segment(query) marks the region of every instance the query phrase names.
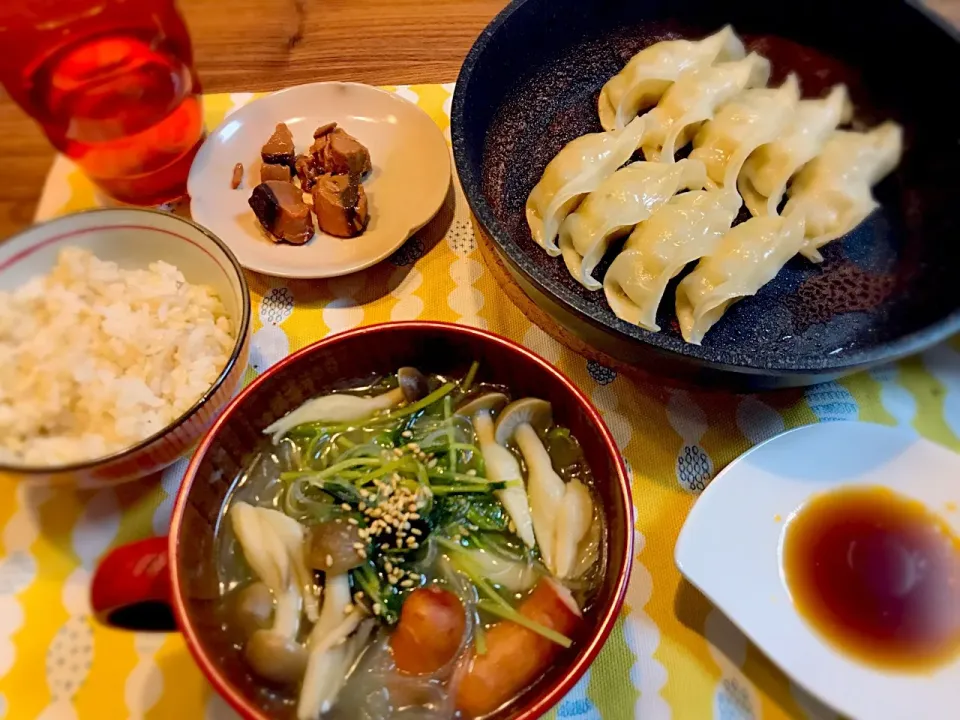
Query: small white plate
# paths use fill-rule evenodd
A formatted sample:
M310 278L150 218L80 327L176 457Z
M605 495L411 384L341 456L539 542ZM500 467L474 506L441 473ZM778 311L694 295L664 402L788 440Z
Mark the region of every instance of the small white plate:
M960 706L960 660L925 674L904 674L881 671L858 663L827 644L801 617L794 608L781 572L780 546L785 523L813 494L841 486L880 485L920 501L960 533L960 514L954 510L960 502L960 456L904 431L866 423L831 423L795 429L750 450L717 475L696 502L678 538L674 556L681 573L735 623L760 648L800 685L845 715L863 720L913 720L924 717L948 717Z
M193 219L213 231L229 246L244 267L270 275L295 278L323 278L353 273L385 259L431 219L443 203L450 184L450 154L442 132L423 110L396 95L363 84L330 82L295 86L255 100L229 115L207 138L191 166L188 184ZM307 152L313 141L313 131L322 124L335 122L369 149L373 168L363 181L370 208L370 223L363 235L345 240L318 232L305 246L273 243L264 233L247 202L254 187L259 184L260 150L279 122L285 122L292 132L298 153ZM244 165L244 179L238 190L230 189L233 167L238 161Z

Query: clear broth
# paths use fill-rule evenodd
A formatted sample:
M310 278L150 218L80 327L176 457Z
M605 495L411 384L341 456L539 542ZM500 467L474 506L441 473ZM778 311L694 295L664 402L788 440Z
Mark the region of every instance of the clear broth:
M337 704L323 717L337 720L348 717L352 720L425 719L436 720L457 717L445 685L457 665L465 661L472 646L476 622L485 629L499 620L480 611L471 619L459 654L449 667L433 676L410 678L391 671L392 662L385 650L388 628L380 627L366 649L351 669ZM284 510L286 488L279 476L283 472L300 470L317 458L310 458L304 443L286 438L275 446L266 438L243 473L237 477L223 507L217 528L217 544L223 630L232 640L239 654L247 638L230 621L230 608L235 594L254 579L227 519L227 513L232 503L242 501L257 506ZM597 558L582 575L566 583L584 614L588 613L605 572L607 532L604 513L594 486L594 480L578 442L566 430L554 428L542 438L554 462L554 469L567 483L576 477L589 488L594 502L594 521L590 532L581 544L582 552L589 552ZM423 556L417 564L422 577L418 585L437 584L458 592L450 583L457 582L437 564L437 558L444 553L440 549L433 558ZM394 376L386 378L368 378L340 391L356 395L375 395L397 386ZM464 401L485 392L501 392L510 397L508 387L478 382L460 401ZM351 442L364 443L382 431L357 428L341 434ZM296 688L277 688L266 691L278 700L292 706L296 701ZM517 447L507 446L519 462L525 478L527 470ZM430 375L432 388L445 383L449 378ZM509 594L512 601L519 604L529 592ZM301 641L309 632L309 628L301 627ZM523 544L514 538L513 546L520 549ZM309 518L297 517L306 525L311 524ZM509 548L512 539L505 535L504 542Z

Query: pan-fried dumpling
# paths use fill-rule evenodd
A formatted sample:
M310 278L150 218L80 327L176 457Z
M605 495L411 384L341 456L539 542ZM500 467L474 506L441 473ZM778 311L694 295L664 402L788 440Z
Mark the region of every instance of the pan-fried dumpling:
M718 107L722 106L748 87L764 87L770 76L770 62L756 53L751 53L746 57L739 60L685 70L673 85L669 87L656 107L645 116L648 124L642 146L645 160L672 162L676 152L690 142L703 122L711 119Z
M639 223L645 220L680 190L703 187L706 177L704 165L697 161L683 160L673 164L642 162L633 163L617 171L586 197L578 209L567 217L560 228L560 247L568 269L574 278L590 290L599 290L602 284L591 276L612 241L628 233Z
M835 131L826 142L820 154L799 172L788 190L789 200L784 210L784 215L801 212L805 215L807 243L800 252L814 262L823 261L818 249L850 231L868 216L878 204L874 198L871 189L896 167L902 155L902 129L896 122L888 121L865 133L849 131Z
M710 181L719 187L734 187L741 169L748 156L758 147L776 139L789 122L798 104L800 93L796 76L791 74L779 89L757 88L746 90L719 110L713 119L703 125L694 139L694 148L689 157L704 161Z
M731 304L742 298L753 295L777 275L780 270L804 245L804 218L801 212L788 217L774 216L755 217L735 227L724 236L712 253L699 262L693 272L681 281L676 292L676 310L683 338L689 343L700 344L705 334L721 317Z
M608 303L619 318L652 331L660 331L656 321L656 313L667 285L687 264L713 252L736 218L743 201L733 188L707 191L692 191L675 196L648 219L639 225L630 236L623 251L614 261L605 276L603 286Z
M852 108L845 85L836 85L826 98L801 100L788 126L779 138L756 149L745 162L738 181L738 188L747 206L753 215L776 214L790 178L820 153L829 136L839 125L848 123L851 119Z
M608 130L623 127L640 112L656 104L667 88L688 68L707 66L718 60L732 60L742 58L745 53L744 46L729 25L700 41L678 40L662 41L646 48L634 55L621 72L609 80L602 89L599 97L598 108L601 125Z
M534 240L552 256L560 255L560 250L555 241L561 222L580 202L585 195L593 191L606 178L611 175L630 158L641 142L645 124L643 118L637 118L622 130L584 135L568 143L547 166L540 180L529 195L526 204L526 217Z

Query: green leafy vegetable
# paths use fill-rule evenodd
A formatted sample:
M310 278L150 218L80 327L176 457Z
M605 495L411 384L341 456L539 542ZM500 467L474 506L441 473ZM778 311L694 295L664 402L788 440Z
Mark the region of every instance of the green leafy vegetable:
M460 389L463 394L467 393L471 387L476 377L479 367L479 361L473 361L466 375L461 383Z
M370 609L388 625L393 625L398 621L399 613L403 600L395 587L382 581L379 571L371 561L367 564L355 569L350 573L355 587L359 587L368 600Z
M436 499L429 521L434 528L444 528L456 525L462 525L481 530L506 532L509 524L509 517L502 505L495 497L473 497L469 498L453 495L447 495Z
M479 600L478 607L482 610L496 616L522 626L565 648L569 648L572 644L572 640L566 636L528 618L509 605L505 607L501 604L487 600Z

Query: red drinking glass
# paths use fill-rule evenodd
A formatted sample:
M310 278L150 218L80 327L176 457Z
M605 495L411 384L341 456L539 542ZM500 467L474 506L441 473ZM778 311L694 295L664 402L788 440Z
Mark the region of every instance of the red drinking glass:
M101 190L118 201L140 205L159 204L184 195L190 164L204 137L200 84L193 66L192 50L186 27L172 0L2 0L0 8L0 81L14 100L39 123L54 146L77 163Z

